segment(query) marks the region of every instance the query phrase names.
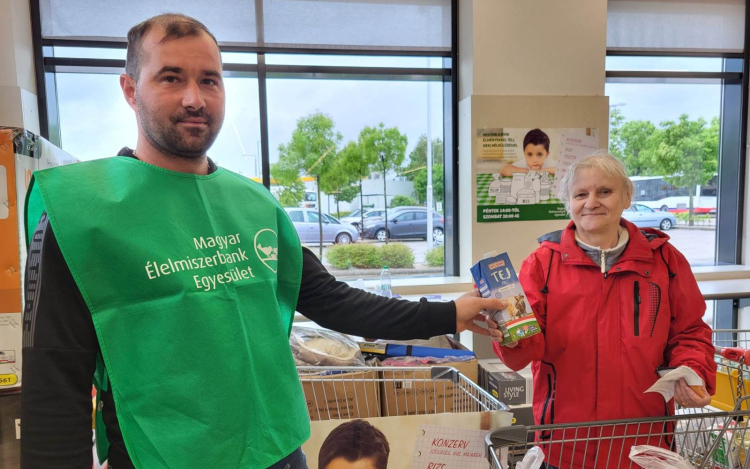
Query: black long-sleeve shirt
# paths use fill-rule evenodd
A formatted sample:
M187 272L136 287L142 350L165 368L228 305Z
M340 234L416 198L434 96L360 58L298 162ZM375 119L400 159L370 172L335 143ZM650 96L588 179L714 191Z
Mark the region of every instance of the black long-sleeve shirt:
M22 469L89 469L92 463L91 440L91 386L99 345L91 315L64 259L59 246L45 214L41 219L32 240L28 256L25 286L26 302L24 322L22 416ZM385 298L356 289L336 280L309 249L303 248L303 272L297 307L298 311L322 326L342 332L361 336L388 339L426 338L456 331L455 303L410 302ZM109 462L114 469L133 468L122 438L111 392L102 394L104 418L110 443Z

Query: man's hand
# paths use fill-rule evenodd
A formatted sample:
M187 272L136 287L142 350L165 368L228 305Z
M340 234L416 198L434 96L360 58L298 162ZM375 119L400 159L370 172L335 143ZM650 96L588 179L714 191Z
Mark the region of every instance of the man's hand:
M704 385L700 387L703 395L702 397L690 388L684 379L680 379L675 384L674 390L675 392L674 397L675 403L683 407L700 408L707 406L711 403L711 398Z
M502 340L502 332L497 328L497 324L487 318L483 312L501 310L507 308L507 302L503 300L491 298L482 298L478 291L474 290L466 293L455 300L457 325L456 332L461 332L465 330L469 330L481 335L490 336L495 340ZM473 321L484 322L488 325L488 329L483 328Z

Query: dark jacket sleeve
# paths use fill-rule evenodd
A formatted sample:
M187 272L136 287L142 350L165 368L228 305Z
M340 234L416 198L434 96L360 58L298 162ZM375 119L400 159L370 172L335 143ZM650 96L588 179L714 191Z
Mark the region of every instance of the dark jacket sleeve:
M386 298L355 288L350 287L345 283L338 281L326 269L314 253L303 246L303 263L302 282L298 300L297 311L322 326L340 332L369 338L402 340L411 339L425 339L439 335L456 333L456 310L454 302L445 303L429 302L423 298L418 302Z
M98 343L89 311L64 260L45 213L41 219L32 240L26 265L25 288L26 303L23 322L23 342L21 432L21 469L53 468L60 469L87 469L92 467L92 408L91 389Z

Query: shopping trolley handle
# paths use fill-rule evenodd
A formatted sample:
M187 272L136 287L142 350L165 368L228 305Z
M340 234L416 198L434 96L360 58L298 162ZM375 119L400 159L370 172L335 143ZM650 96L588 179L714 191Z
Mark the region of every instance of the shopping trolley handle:
M487 446L500 447L505 447L520 444L525 444L527 441L527 433L530 431L528 427L520 425L512 425L514 426L502 427L488 433L485 437L485 442Z
M716 346L716 352L724 358L733 361L738 362L742 362L750 364L750 351L742 348L732 347L722 347Z
M459 371L455 368L450 367L432 366L431 369L431 380L448 380L458 384L459 378Z

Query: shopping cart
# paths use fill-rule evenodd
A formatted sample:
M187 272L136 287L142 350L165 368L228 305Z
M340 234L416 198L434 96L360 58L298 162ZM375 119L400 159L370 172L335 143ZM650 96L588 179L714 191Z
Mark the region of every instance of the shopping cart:
M710 406L702 409L676 409L676 415L665 417L535 426L521 426L501 428L488 434L486 438L488 458L493 469L513 469L532 447L539 447L547 456L546 464L563 469L641 467L629 460L629 448L638 444L667 448L680 456L695 468L750 469L750 434L747 430L750 417L750 399L746 385L750 372L750 330L714 330L713 337L717 367L717 391Z
M559 469L608 468L641 468L629 460L629 447L639 445L649 445L668 449L680 456L694 468L747 469L750 465L750 433L747 426L750 410L727 412L705 412L656 418L535 426L517 426L501 428L488 434L486 438L488 458L492 469L513 469L532 447L538 447L545 453L545 463Z
M750 330L731 329L713 330L713 341L716 347L715 360L717 364L716 391L711 404L715 408L726 411L739 410L737 406L743 396L747 396L750 390L745 383L750 376Z
M305 367L299 366L298 372L312 420L344 419L455 412L470 412L508 410L506 406L478 386L454 368L436 366L430 367Z

